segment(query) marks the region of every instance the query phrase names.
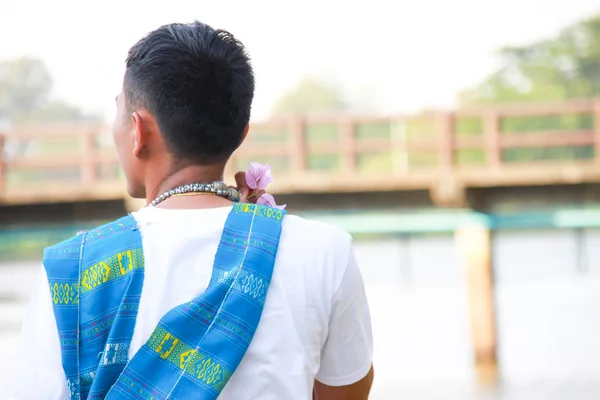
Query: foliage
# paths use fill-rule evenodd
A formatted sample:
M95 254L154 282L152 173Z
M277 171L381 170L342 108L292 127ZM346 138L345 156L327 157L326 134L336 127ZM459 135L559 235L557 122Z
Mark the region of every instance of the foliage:
M86 118L78 108L68 104L64 101L51 99L53 80L45 64L39 59L25 57L17 59L0 62L0 118L5 118L13 122L79 121Z
M84 115L80 109L65 102L60 100L57 100L49 103L39 108L32 110L27 117L28 122L44 122L67 121L79 121L90 118Z
M46 103L52 87L52 79L44 63L37 59L22 58L15 60L0 63L0 110L10 118L17 118L28 114Z
M600 95L600 14L563 30L556 38L537 42L527 46L503 48L499 53L502 63L501 68L492 74L480 84L474 88L461 93L460 100L462 105L484 105L505 102L525 101L558 100L574 98L588 98Z
M520 47L508 47L500 50L501 67L477 86L461 93L459 97L462 106L487 106L510 102L559 101L571 99L591 98L600 96L600 15L580 22L560 32L556 37ZM593 117L588 114L511 118L503 118L500 127L501 133L518 132L532 134L543 131L591 129L593 125ZM594 156L593 146L575 147L553 148L549 147L539 148L508 149L503 151L502 158L505 162L516 162L557 159L568 160L588 159ZM467 129L474 128L474 121L469 121L462 127ZM473 159L481 156L476 154L464 155L468 159Z
M284 94L275 104L273 108L272 114L278 116L299 115L303 115L319 113L332 113L344 111L348 108L348 104L343 101L341 90L335 86L313 77L304 77L294 89Z

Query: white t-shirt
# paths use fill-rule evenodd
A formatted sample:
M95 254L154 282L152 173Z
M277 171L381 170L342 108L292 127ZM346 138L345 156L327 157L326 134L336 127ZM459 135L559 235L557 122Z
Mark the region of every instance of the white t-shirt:
M370 316L362 279L353 251L351 237L341 230L329 225L288 215L284 220L272 281L260 323L246 355L220 396L219 400L310 400L315 379L329 386L340 386L355 383L368 374L372 360L372 337ZM210 279L214 257L230 207L213 209L185 210L169 210L157 208L145 208L134 214L142 233L145 259L145 275L139 311L129 353L130 359L148 339L162 316L171 309L196 297L205 291ZM53 313L50 291L43 267L37 279L23 326L17 358L10 369L11 374L5 384L5 400L68 400L68 393L61 361L59 339Z

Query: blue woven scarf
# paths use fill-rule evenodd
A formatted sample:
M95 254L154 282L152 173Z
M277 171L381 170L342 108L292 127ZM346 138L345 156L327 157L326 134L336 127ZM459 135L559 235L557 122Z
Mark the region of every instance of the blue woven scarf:
M44 258L61 345L62 360L71 400L80 399L216 399L241 361L250 344L261 317L274 266L284 212L274 208L236 202L227 219L215 259L210 284L202 295L169 311L160 321L147 343L128 361L128 352L134 329L144 277L144 263L142 241L135 219L129 216L46 249Z

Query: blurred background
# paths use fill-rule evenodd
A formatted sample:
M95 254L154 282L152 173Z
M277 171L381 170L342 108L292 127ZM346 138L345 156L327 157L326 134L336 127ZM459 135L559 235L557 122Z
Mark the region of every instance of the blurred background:
M0 337L0 386L10 364L33 279L40 266L42 248L140 206L127 198L111 140L110 127L128 48L147 32L165 23L198 20L232 32L247 45L256 71L257 89L250 136L228 165L228 180L252 160L270 163L276 177L271 191L296 214L337 224L353 234L370 301L375 339L376 377L372 399L600 399L600 6L597 0L510 0L485 2L472 0L402 2L382 1L168 1L87 2L19 0L0 4Z

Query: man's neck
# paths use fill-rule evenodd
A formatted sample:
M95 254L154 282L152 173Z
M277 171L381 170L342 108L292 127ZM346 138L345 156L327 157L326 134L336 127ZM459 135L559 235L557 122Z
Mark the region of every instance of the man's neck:
M202 166L195 165L182 168L158 181L155 183L146 186L146 202L149 203L162 194L170 190L187 184L200 183L209 183L223 179L223 175L224 165L218 165ZM189 197L173 199L168 203L176 203L183 206L185 204L192 205L200 203L207 205L201 208L212 207L208 204L220 204L227 200L220 198L215 199L216 196L191 196ZM181 208L198 208L196 207L186 207ZM220 205L212 205L217 208Z

